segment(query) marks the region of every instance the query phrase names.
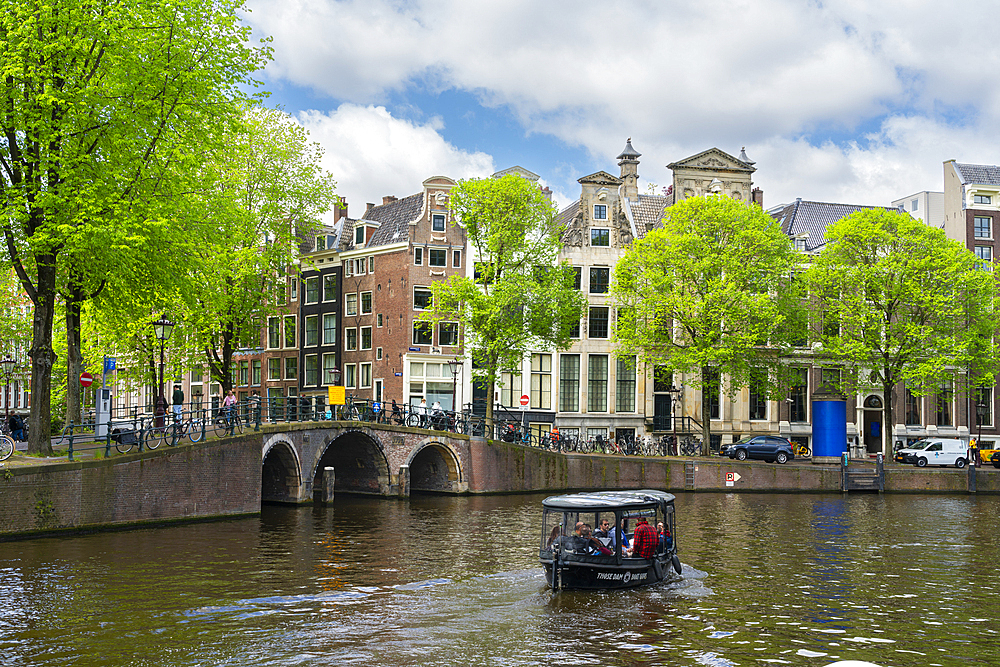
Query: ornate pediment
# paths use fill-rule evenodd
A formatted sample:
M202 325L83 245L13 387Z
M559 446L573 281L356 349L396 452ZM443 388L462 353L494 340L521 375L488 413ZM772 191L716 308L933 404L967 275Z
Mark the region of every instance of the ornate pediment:
M721 171L753 173L756 168L717 148L713 148L679 161L667 165L670 170L676 171L680 169L710 171Z
M600 171L593 174L578 179L578 183L583 184L614 186L622 185L623 180L604 171Z

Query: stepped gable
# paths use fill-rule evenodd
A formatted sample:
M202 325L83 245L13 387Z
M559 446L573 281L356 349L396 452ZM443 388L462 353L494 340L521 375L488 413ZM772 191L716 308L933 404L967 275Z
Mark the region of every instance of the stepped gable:
M379 222L380 226L369 241L367 247L392 244L407 241L409 237L409 224L420 216L423 205L423 193L417 193L389 203L374 207L365 213L361 220Z
M1000 185L1000 167L996 166L957 163L953 163L956 170L961 179L963 184Z
M825 244L825 232L827 227L837 221L853 213L863 210L880 209L892 212L897 210L889 207L805 201L798 199L793 203L770 210L769 214L778 221L784 233L793 238L807 233L809 237L805 239L807 253L819 249Z

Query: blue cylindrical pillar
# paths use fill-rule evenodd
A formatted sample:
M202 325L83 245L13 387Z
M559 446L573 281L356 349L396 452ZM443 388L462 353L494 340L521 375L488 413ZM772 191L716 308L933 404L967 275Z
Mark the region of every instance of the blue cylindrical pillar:
M813 425L813 436L812 459L814 463L836 463L847 449L846 426L846 401L844 397L834 393L818 392L813 395L812 401Z

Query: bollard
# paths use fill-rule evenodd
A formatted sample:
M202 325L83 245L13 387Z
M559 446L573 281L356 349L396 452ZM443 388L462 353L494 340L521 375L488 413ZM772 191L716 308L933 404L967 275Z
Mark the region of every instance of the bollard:
M967 490L969 494L977 494L977 467L971 463L967 466Z
M323 502L326 504L330 504L334 501L335 489L335 467L324 467L323 484Z

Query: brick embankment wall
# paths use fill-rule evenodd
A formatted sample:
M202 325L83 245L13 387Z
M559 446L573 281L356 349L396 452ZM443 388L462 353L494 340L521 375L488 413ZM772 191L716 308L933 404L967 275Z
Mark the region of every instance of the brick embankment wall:
M0 534L40 534L63 531L255 513L260 511L261 477L261 434L248 434L225 441L182 446L138 454L119 455L106 459L11 468L0 472Z

